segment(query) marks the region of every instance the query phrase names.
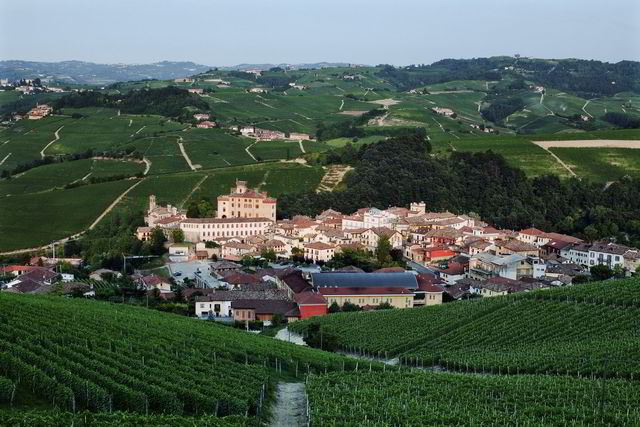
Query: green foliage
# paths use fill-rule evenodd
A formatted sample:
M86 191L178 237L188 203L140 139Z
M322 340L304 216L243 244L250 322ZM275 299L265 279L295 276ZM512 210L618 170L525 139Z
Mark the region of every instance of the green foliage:
M590 268L591 277L595 280L605 280L611 278L615 272L611 268L603 264L598 264L600 265L595 265Z
M185 238L183 230L179 228L178 228L171 230L171 236L174 243L183 243Z
M570 425L613 425L617 426L636 425L640 417L640 388L637 381L609 381L605 384L592 379L574 379L566 377L466 375L412 371L389 371L382 373L361 372L346 374L311 375L307 383L312 425L361 425L365 423L378 426L413 425L450 425L481 426L514 425L547 426Z
M274 250L272 249L263 249L261 252L261 257L266 260L272 262L274 262L276 259L276 254Z
M391 258L391 254L392 246L388 236L384 235L379 237L378 243L375 251L375 255L379 264L382 265L386 265L390 262Z
M152 253L158 255L162 255L165 251L164 244L167 240L162 229L155 227L151 234L150 241L150 248Z
M12 381L7 378L0 376L0 404L6 403L11 404L14 398L15 389L15 385Z
M621 128L627 129L636 128L640 128L640 120L637 116L633 116L629 114L617 112L608 112L604 114L603 119L608 122L613 124Z

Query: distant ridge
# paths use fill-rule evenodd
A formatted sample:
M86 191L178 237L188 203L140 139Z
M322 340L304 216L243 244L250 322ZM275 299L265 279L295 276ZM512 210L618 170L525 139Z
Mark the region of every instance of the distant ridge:
M223 70L247 70L252 69L267 70L274 67L280 67L288 69L341 67L349 66L349 63L339 63L323 62L303 64L241 64L233 66L221 66L217 67L190 62L170 61L164 61L148 64L101 64L75 60L56 62L48 62L13 60L2 60L0 64L0 78L14 80L25 78L40 78L47 81L82 84L104 85L122 81L130 81L150 79L170 79L198 74L216 68Z

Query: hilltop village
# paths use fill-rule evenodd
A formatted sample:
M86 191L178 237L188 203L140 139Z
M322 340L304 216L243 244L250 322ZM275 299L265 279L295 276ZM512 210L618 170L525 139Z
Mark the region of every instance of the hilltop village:
M163 300L174 300L177 296L195 301L193 316L243 322L272 321L274 317L291 321L322 315L335 311L381 308L405 308L434 305L456 300L503 295L569 285L586 281L601 266L620 277L636 272L640 265L640 250L609 242L586 242L572 236L530 228L518 231L496 229L479 218L447 212L430 212L424 202L411 203L409 207L364 207L348 214L329 209L312 218L303 215L277 221L277 200L264 192L248 187L247 182L238 180L228 194L218 196L216 215L210 218L188 218L185 212L172 205L159 206L154 195L149 196L149 205L144 220L147 225L136 230L136 237L143 241L150 240L155 232L161 232L167 241L169 276L136 273L131 277L139 288ZM16 277L5 285L8 292L31 293L49 293L60 280L65 292L95 296L94 286L75 282L72 275L58 275L52 266L57 260L35 258L29 266L4 266L2 272ZM359 257L383 259L387 266L366 272L356 265L343 265ZM101 269L90 275L97 282L121 276L120 272ZM78 265L81 259L64 260Z

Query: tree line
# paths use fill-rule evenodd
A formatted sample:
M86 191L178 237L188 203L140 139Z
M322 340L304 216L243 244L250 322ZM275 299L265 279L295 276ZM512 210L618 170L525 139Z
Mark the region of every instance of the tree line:
M510 166L502 156L490 151L477 153L453 152L446 158L429 157L429 147L420 135L393 138L363 146L357 150L348 146L331 154L333 158L355 166L355 170L345 177L346 190L338 192L305 192L280 195L278 202L279 216L287 219L297 214L313 216L331 207L347 214L368 206L383 208L391 206L406 206L415 201L425 201L430 211L450 211L458 213L474 213L494 226L510 229L520 229L533 226L546 230L571 234L589 240L612 237L621 243L640 247L640 179L623 177L604 190L602 184L576 179L562 179L552 174L529 179L522 170Z

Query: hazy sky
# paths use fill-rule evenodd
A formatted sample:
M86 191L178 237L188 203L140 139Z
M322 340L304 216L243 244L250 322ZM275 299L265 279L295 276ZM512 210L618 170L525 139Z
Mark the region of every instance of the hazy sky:
M0 0L0 59L16 59L46 61L80 60L104 63L146 63L164 60L188 60L207 65L231 65L241 63L294 63L328 61L372 64L385 63L397 64L428 63L444 58L465 58L519 53L524 56L551 58L571 57L617 61L624 59L640 60L640 0L630 0L298 0Z

